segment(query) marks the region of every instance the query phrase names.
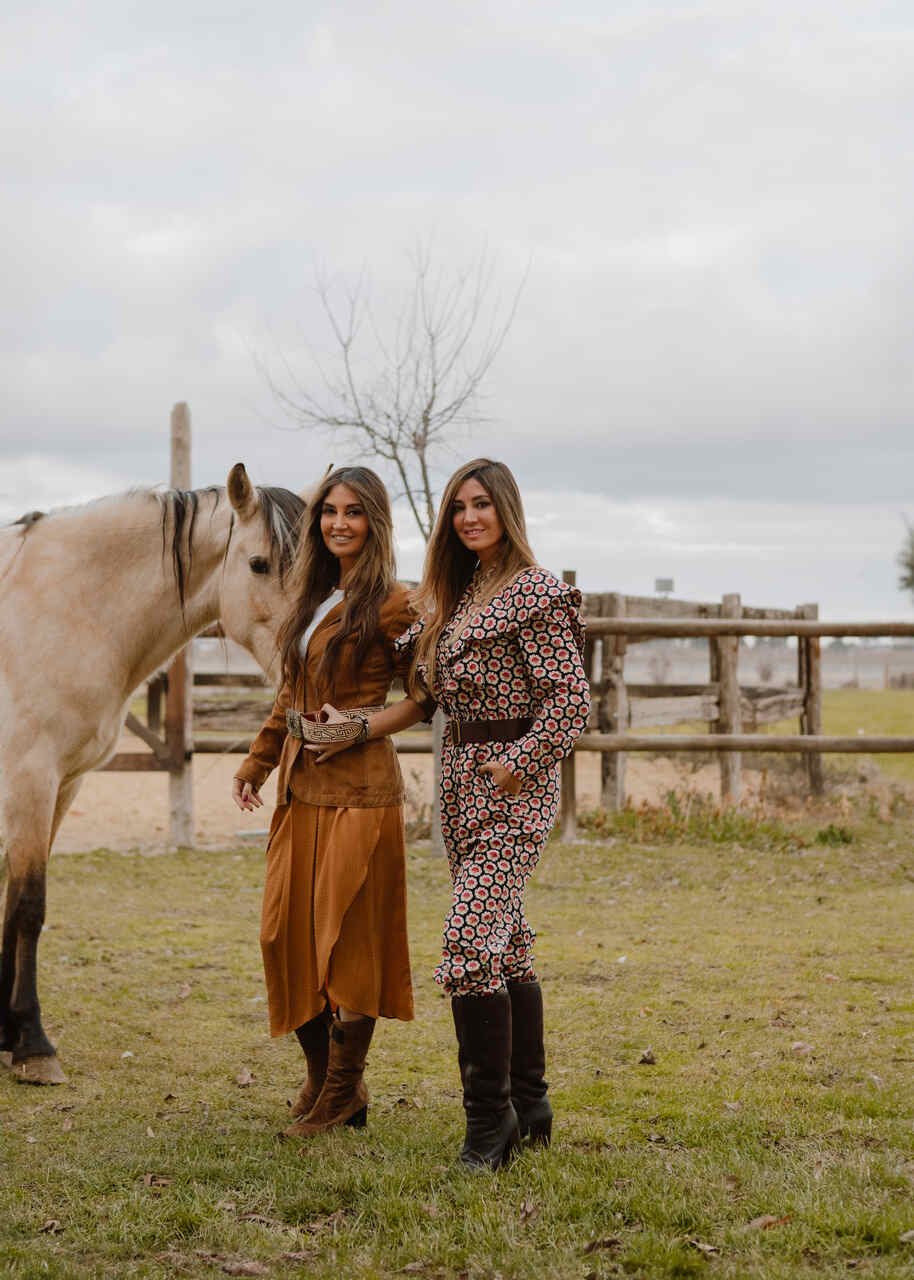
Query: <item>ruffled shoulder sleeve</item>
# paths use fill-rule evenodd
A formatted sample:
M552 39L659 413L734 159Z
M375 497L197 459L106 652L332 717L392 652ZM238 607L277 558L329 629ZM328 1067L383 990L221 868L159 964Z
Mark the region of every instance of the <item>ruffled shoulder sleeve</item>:
M582 595L578 589L562 582L540 566L532 566L522 571L484 608L476 621L464 631L455 649L461 648L463 643L495 636L502 637L516 636L522 629L542 626L547 623L568 628L579 653L584 653L584 628L581 616Z
M579 652L583 653L584 641L584 624L581 617L582 595L577 588L561 581L544 569L536 566L522 572L509 586L510 606L515 615L519 626L532 621L540 614L546 614L565 623L572 631Z

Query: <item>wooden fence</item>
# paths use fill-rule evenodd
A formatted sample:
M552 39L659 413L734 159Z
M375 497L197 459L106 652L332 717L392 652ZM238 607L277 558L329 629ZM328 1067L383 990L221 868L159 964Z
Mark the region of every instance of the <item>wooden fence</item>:
M750 626L741 634L759 634L751 629L755 624L788 627L817 618L818 605L802 604L793 609L745 606L739 594L725 594L720 602L699 602L607 593L585 595L583 609L588 628L584 664L590 674L593 703L589 728L600 734L621 734L644 726L663 727L704 720L713 734L733 734L797 715L802 733L813 735L821 728L820 650L818 642L805 637L798 643L796 685L739 685L739 639L727 620ZM627 683L625 676L625 657L631 645L664 636L675 637L708 636L709 679L701 684ZM602 803L611 810L625 805L625 753L604 751L601 764ZM722 797L735 803L740 793L740 755L729 752L719 755ZM811 789L819 794L825 784L820 757L811 754L806 760ZM718 624L705 631L699 628L704 620ZM565 579L574 581L574 573L566 570Z
M676 618L602 616L587 619L588 644L602 644L601 669L605 670L608 652L614 681L596 682L598 731L585 733L578 742L578 750L598 751L615 761L615 771L609 770L610 787L604 785L603 800L610 809L624 804L624 794L617 789L620 775L624 776L624 756L631 751L671 754L677 751L710 751L720 755L722 802L739 802L739 755L745 751L805 754L812 792L820 794L824 784L822 754L914 753L914 737L861 735L852 737L827 736L821 733L821 637L914 637L914 624L897 622L824 622L811 615L816 606L801 606L794 617L742 616L728 601L738 601L740 597L724 597L720 617L685 616ZM626 697L635 691L649 698L653 691L647 686L624 687L621 664L613 673L612 658L619 659L628 641L706 636L711 643L712 675L716 658L717 681L702 687L673 687L683 702L696 696L711 698L717 693L717 716L712 733L647 735L624 732L613 720L612 709L624 706ZM773 693L739 687L739 638L743 636L797 637L798 687ZM742 733L743 710L747 704L756 716L754 724L781 719L798 710L801 732L795 735ZM570 839L575 829L574 769L567 762L563 778L562 835ZM668 693L671 687L657 686L657 693ZM600 706L602 697L609 703L609 711ZM677 721L689 718L674 710ZM649 710L642 723L651 721Z
M609 788L604 788L604 802L611 808L625 803L618 790L620 776L624 778L624 757L630 752L714 752L721 761L722 798L726 804L739 801L739 771L725 765L745 752L801 753L819 767L810 771L810 782L822 777L822 754L914 753L914 737L826 736L821 733L820 639L824 636L868 637L884 635L914 638L914 624L896 623L825 622L809 618L686 617L672 618L616 617L587 618L589 669L601 673L593 678L594 705L591 728L578 740L577 750L601 752ZM739 645L733 644L718 659L719 685L734 687L739 697L721 698L713 681L706 686L624 686L617 644L607 645L606 640L696 636L717 640L750 635L796 637L807 645L798 647L798 668L807 670L807 687L772 696L773 706L762 707L762 716L785 716L784 706L808 713L797 735L742 733L742 710L754 691L739 686L738 669ZM647 705L635 722L648 724L657 707L670 724L717 714L713 733L647 734L599 727L610 718L603 701L607 694L630 713L642 698ZM563 838L573 839L576 829L576 790L573 758L563 763L561 826ZM196 673L193 684L267 689L266 680L258 674ZM233 741L209 734L193 738L193 751L201 753L246 753L247 734ZM400 754L429 754L435 748L429 731L411 731L394 737ZM165 678L161 677L148 688L148 727L158 729ZM608 664L613 683L603 676ZM606 770L607 757L617 767Z
M821 637L914 637L914 623L820 622L817 605L802 605L793 610L744 607L738 594L725 595L719 603L701 603L607 593L584 595L586 628L585 667L591 677L592 713L588 729L577 742L577 750L601 752L602 803L612 810L624 806L626 757L629 752L711 751L719 755L722 802L737 803L740 791L740 753L747 751L799 752L805 755L811 790L820 794L824 784L822 753L914 752L914 737L830 737L821 735ZM248 733L232 740L211 735L193 736L193 687L204 685L268 688L260 674L193 673L190 645L161 673L147 684L147 723L130 713L125 724L151 750L118 753L103 767L107 770L166 771L169 776L170 844L190 847L194 844L193 753L247 753ZM624 665L628 645L663 638L706 637L709 641L709 680L703 684L626 684ZM740 636L797 638L797 685L783 688L739 685ZM190 489L190 414L186 404L177 404L171 413L171 484ZM574 760L562 764L562 838L574 838L577 810ZM433 733L413 730L393 739L400 754L433 752ZM801 733L794 735L744 734L743 729L793 716L799 717ZM708 722L709 734L637 734L636 729L698 721ZM573 584L576 575L569 569L562 576Z

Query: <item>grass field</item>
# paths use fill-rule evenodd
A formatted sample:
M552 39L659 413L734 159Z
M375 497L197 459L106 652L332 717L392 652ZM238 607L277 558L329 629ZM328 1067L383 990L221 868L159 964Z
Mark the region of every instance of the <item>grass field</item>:
M300 1070L296 1045L268 1040L256 934L263 857L250 849L144 857L100 852L58 858L52 866L48 927L42 943L44 1013L72 1083L43 1092L0 1074L0 1275L14 1277L273 1275L565 1280L616 1276L806 1277L914 1275L914 1090L914 859L907 825L851 816L844 824L784 826L777 821L682 807L675 801L662 811L590 821L601 838L571 846L550 845L528 895L547 1002L548 1045L557 1130L551 1150L525 1154L500 1176L459 1173L453 1161L462 1133L450 1012L429 979L449 889L442 861L421 848L410 853L411 928L418 1020L379 1026L369 1059L369 1129L325 1136L305 1146L275 1140Z
M864 734L881 734L914 737L914 690L897 690L875 691L856 689L823 691L823 734L854 736L862 729ZM888 778L914 783L914 755L895 755L883 754L869 757Z

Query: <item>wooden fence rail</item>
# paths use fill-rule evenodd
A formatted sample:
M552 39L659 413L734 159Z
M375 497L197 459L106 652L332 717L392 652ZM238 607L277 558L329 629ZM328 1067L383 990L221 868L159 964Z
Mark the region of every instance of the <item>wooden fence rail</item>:
M825 622L811 617L769 618L740 617L739 597L725 597L721 609L733 615L716 618L680 617L673 618L587 617L587 636L612 638L603 641L595 693L611 693L616 726L626 714L631 719L630 699L648 704L638 717L645 724L658 715L672 723L685 718L686 711L695 718L713 718L721 731L705 734L637 734L621 732L584 732L575 749L602 753L605 801L607 789L619 808L624 802L624 757L629 752L671 753L697 751L718 753L722 763L722 796L725 801L739 799L739 755L744 752L803 753L812 764L809 777L814 790L823 789L822 753L914 753L914 737L862 735L848 738L821 734L821 691L819 638L826 636L914 636L914 623ZM800 637L801 686L794 690L755 693L748 705L752 716L800 714L803 732L797 735L741 733L743 700L738 680L738 636ZM705 685L625 685L622 668L627 638L705 636L718 643L711 662L716 679ZM576 831L576 798L573 759L563 764L561 826L563 839L573 839ZM435 750L432 733L416 731L395 736L394 745L400 754L426 754ZM195 752L247 751L246 742L227 744L225 739L198 736L193 743ZM255 684L259 677L241 679L221 674L215 682ZM721 645L721 638L735 641L729 645Z
M792 637L914 637L914 623L896 622L827 622L816 619L807 619L695 618L586 617L585 621L588 635L598 636L611 635L637 636L643 638L719 637L724 636Z
M737 729L728 732L650 734L586 731L577 742L576 750L602 754L605 800L607 778L614 796L624 775L624 758L628 752L713 752L723 761L737 761L743 752L799 753L814 759L819 771L810 775L814 787L821 770L822 754L914 753L914 737L862 735L847 737L822 735L818 643L820 637L914 636L914 623L828 622L811 618L693 617L649 618L623 617L587 617L588 637L606 637L598 665L602 679L594 682L595 695L611 685L616 723L675 723L685 718L706 719ZM705 684L625 685L622 673L627 638L684 637L733 638L747 635L803 638L808 648L802 654L801 688L785 691L741 690L738 681L738 645L717 648L712 666L717 678ZM108 764L109 769L159 769L170 767L155 731L159 728L163 695L173 696L173 671L149 683L146 726L131 715L127 725L153 748L150 753L123 753ZM738 732L744 714L764 720L771 715L801 714L804 732L794 735ZM247 754L250 735L246 732L235 738L210 734L194 736L190 750L199 754ZM574 839L577 819L573 761L568 759L563 768L561 827L563 838ZM268 689L264 677L255 673L193 673L193 685ZM435 750L432 732L414 730L393 737L398 754L430 754ZM724 801L738 799L739 769L731 767L721 778ZM624 805L624 790L617 803Z
M636 751L668 754L678 751L809 753L811 749L816 752L854 754L887 753L914 753L914 737L862 735L853 737L814 735L720 734L699 734L639 735L588 733L578 739L577 748L586 751Z

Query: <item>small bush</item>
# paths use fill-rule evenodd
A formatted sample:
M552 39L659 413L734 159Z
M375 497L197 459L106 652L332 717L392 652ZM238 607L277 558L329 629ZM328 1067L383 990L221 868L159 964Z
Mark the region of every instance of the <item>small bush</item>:
M814 838L816 844L830 846L839 846L853 843L854 839L853 833L843 826L836 826L833 822L818 831Z
M686 842L723 844L732 842L743 847L765 851L781 851L802 848L806 842L801 835L759 811L720 806L694 792L681 793L669 791L662 806L653 806L645 803L636 809L630 806L614 814L602 807L580 814L579 826L582 831L599 838L622 837L635 843L658 844Z

